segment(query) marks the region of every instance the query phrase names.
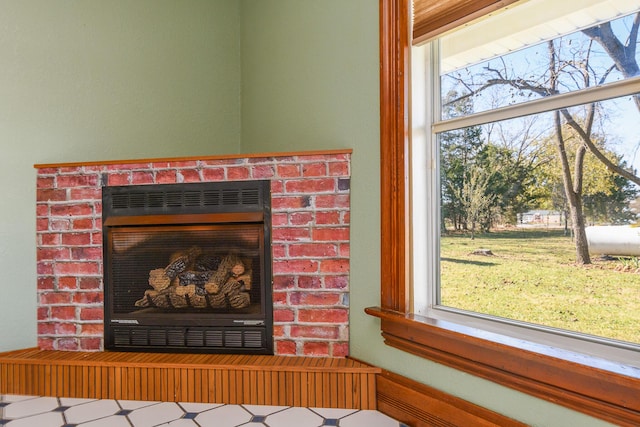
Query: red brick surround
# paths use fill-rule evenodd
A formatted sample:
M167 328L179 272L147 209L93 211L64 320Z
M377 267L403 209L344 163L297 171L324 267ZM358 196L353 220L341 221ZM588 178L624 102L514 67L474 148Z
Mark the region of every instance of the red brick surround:
M272 228L274 327L275 352L279 355L320 356L342 357L348 355L350 208L350 152L343 151L335 153L321 153L254 156L233 158L175 159L115 163L110 162L81 165L37 165L37 240L38 346L42 349L97 351L103 349L102 237L101 230L101 184L118 185L270 179L272 194Z

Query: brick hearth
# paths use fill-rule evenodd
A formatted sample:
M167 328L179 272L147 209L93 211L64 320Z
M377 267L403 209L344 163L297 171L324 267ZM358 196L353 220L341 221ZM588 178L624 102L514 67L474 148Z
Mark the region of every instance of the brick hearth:
M283 355L342 357L348 355L350 207L350 150L274 155L224 156L182 159L163 159L75 164L37 165L37 238L38 346L42 350L98 351L103 349L103 316L101 186L249 180L254 179L271 179L274 325L275 354Z

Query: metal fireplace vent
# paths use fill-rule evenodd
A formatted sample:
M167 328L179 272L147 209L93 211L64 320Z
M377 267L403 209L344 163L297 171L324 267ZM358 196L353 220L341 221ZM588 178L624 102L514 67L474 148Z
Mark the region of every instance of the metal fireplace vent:
M188 348L195 349L202 349L223 351L232 348L256 349L260 350L266 346L265 330L247 328L242 330L197 328L172 328L168 329L150 328L125 328L119 327L114 329L113 334L114 344L121 349L132 347L150 349L170 348L177 350Z
M173 184L148 186L122 187L121 192L114 188L108 198L104 202L108 204L105 208L112 211L112 215L140 215L163 214L170 210L172 214L190 214L220 212L253 211L259 211L263 209L265 196L265 186L256 186L255 180L246 182L216 183L217 188L212 189L210 183L199 183L189 184L188 189L178 188Z

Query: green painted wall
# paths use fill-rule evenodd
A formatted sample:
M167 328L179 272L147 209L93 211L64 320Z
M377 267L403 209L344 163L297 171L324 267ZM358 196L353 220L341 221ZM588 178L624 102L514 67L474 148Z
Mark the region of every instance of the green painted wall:
M415 379L533 425L546 426L602 426L607 424L494 384L393 349L382 343L379 321L363 313L365 307L379 305L380 242L379 185L378 0L242 0L242 151L249 152L308 150L331 148L352 148L351 213L351 322L350 339L352 356Z
M0 350L36 346L35 211L35 163L42 163L228 153L240 151L240 3L236 0L0 0L0 183Z
M35 163L231 153L353 148L352 213L351 355L537 426L600 426L604 423L385 346L379 334L379 321L364 314L363 308L379 304L379 185L378 0L0 0L0 54L4 61L0 71L0 191L1 202L0 217L0 351L36 345L35 228Z

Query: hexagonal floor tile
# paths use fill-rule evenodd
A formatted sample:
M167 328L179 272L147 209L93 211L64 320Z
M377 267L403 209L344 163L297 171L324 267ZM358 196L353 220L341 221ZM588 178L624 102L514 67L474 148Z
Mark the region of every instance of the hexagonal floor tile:
M266 418L266 422L269 426L286 427L317 427L323 424L323 418L307 408L296 407L292 407L268 416Z
M8 425L12 427L60 427L63 423L63 418L61 412L49 412L40 414L18 419L11 421Z
M399 426L399 422L375 410L361 410L340 420L340 427L397 427Z
M156 426L163 423L167 423L181 418L185 413L182 408L181 409L177 403L169 402L165 402L133 410L128 416L129 419L134 427L147 427Z
M72 406L64 411L65 417L68 424L78 424L106 417L111 415L115 415L122 410L115 400L96 400L87 403L74 406Z
M195 419L198 424L203 427L234 427L251 421L253 415L238 405L225 405L214 409L200 413Z
M57 398L51 397L34 397L30 399L21 399L4 407L4 418L12 419L26 417L49 412L57 408L59 405Z

